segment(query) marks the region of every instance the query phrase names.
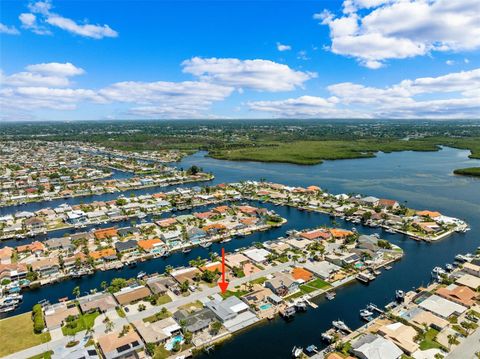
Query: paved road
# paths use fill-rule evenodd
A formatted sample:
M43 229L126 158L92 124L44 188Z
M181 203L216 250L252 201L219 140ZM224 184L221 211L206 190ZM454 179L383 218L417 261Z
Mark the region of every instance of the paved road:
M202 291L193 293L187 297L182 297L165 305L152 307L144 311L132 314L126 313L128 317L124 318L116 316L112 319L113 315L109 316L113 323L116 330L120 329L125 325L137 320L140 320L158 313L163 306L171 312L180 306L200 300L204 298L220 292L220 288L216 286ZM70 337L64 337L51 341L47 343L32 347L5 357L5 359L26 359L31 357L51 350L57 353L63 353L65 346L72 338ZM285 269L294 264L293 262L286 262L251 275L235 279L230 282L229 288L233 288L251 281ZM103 314L96 319L93 336L97 337L105 333L106 325L102 322L106 314ZM85 336L86 332L84 331L76 334L75 339L80 340Z
M452 350L447 356L448 359L471 359L476 358L475 353L480 351L480 329L478 329L469 336L459 345Z

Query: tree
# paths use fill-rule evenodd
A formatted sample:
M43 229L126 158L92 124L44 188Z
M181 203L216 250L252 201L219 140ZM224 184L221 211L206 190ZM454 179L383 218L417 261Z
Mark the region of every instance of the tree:
M222 324L220 322L216 321L212 323L210 328L212 329L210 330L212 335L217 335L220 330L222 326Z
M188 280L185 280L182 284L181 282L180 289L182 293L183 293L187 292L189 287L189 283Z
M77 286L73 289L72 293L75 298L78 298L80 295L80 288L81 287Z
M102 281L100 285L103 291L105 291L107 289L108 285L106 281Z

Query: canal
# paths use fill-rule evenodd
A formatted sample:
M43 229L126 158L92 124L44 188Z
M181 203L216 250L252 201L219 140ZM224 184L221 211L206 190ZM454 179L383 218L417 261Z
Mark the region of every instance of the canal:
M320 334L331 326L331 320L342 319L352 328L363 325L357 312L371 302L381 306L393 300L395 289L407 290L429 282L431 268L451 262L457 253L473 252L480 243L480 179L451 175L454 168L480 166L480 161L468 159L468 151L445 148L438 152L403 152L387 154L380 153L376 158L335 161L330 161L314 166L302 166L286 164L222 161L204 157L205 153L200 152L183 159L179 166L186 168L194 164L214 173L216 177L213 183L230 182L264 178L269 181L298 186L317 185L333 193L361 193L383 198L396 199L413 208L438 210L445 214L464 219L473 229L465 234L455 234L437 243L416 242L400 235L395 235L364 227L357 227L360 233L378 232L383 237L402 247L405 253L404 258L393 266L392 270L383 272L376 280L367 285L354 282L338 290L335 301L327 301L322 297L315 299L319 307L298 315L290 323L279 319L261 324L236 335L208 356L216 358L284 358L289 356L291 348L295 345L306 346L313 343L321 348ZM73 288L80 285L82 292L99 287L102 281L109 281L115 277L133 278L140 270L150 273L163 271L166 265L179 266L198 256L209 257L209 251L219 252L221 244L214 244L209 249L197 248L187 254L179 253L164 258L141 263L135 268L125 268L119 271L98 272L91 276L59 283L24 293L24 302L15 314L28 310L40 299L47 298L53 302L62 297L71 297ZM285 207L262 204L288 219L288 223L280 228L258 233L224 244L227 251L283 236L286 230L308 228L330 223L330 217L317 213L307 212ZM97 196L90 198L82 198L83 202L116 198L119 194ZM353 224L337 220L339 227L351 228ZM11 207L6 209L10 213L19 209ZM139 193L154 193L153 189Z

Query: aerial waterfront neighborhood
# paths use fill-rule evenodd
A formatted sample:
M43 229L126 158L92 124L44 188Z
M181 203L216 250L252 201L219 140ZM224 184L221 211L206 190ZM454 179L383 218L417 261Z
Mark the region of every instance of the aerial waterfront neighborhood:
M39 343L8 354L26 358L36 355L120 358L131 356L163 358L176 358L208 353L232 336L264 321L283 320L287 322L318 308L318 297L334 303L337 292L354 281L366 286L384 273L393 272L404 256L402 248L382 236L400 235L410 240L433 243L470 229L466 222L431 209L414 210L397 200L356 194L332 194L315 185L305 187L293 186L263 180L208 184L214 177L193 166L185 171L166 164L173 154L131 154L78 144L55 144L50 152L42 141L22 145L33 152L24 157L18 155L19 148L4 141L5 164L2 179L4 206L16 204L17 211L4 212L0 219L0 309L6 323L29 319L33 336L42 336ZM480 272L476 256L458 256L458 266L432 269L433 285L413 291L397 291L385 310L372 303L360 312L360 317L369 324L353 331L340 319L332 322L332 328L318 334L324 349L319 344L292 348L292 356L331 357L353 355L363 358L376 358L367 353L378 350L384 358L396 358L405 355L422 358L426 355L446 355L473 332L480 315L477 299ZM120 187L119 183L130 179L116 180L116 191L106 191L103 187L113 170L141 177L139 191L124 195L132 186ZM300 214L316 213L329 221L329 225L320 222L299 228L289 222L288 207ZM28 296L72 281L76 284L37 301L25 308ZM280 228L291 225L284 235L264 241L248 241L249 237ZM181 264L164 264L157 270L154 263L179 256L191 258ZM91 183L101 188L93 193L75 192ZM54 191L68 187L73 191L70 196L53 196ZM141 181L155 175L169 181L147 183ZM217 248L235 244L234 250L220 253ZM34 195L18 202L21 191ZM216 284L224 281L228 283L226 291ZM61 172L80 176L55 176ZM379 231L363 234L362 228ZM160 192L149 190L169 186ZM199 250L204 254L188 257ZM92 280L96 285L82 286ZM13 166L16 157L23 159ZM27 160L39 154L35 161ZM41 196L49 192L48 200ZM177 187L182 182L189 186Z

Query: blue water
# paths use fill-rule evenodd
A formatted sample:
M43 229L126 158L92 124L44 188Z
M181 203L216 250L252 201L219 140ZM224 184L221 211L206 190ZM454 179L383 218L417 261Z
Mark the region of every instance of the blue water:
M465 219L473 229L465 234L455 234L441 242L432 244L414 241L400 235L391 234L364 227L357 227L361 233L379 232L383 237L402 247L405 252L403 260L395 264L392 270L386 271L368 285L354 283L338 290L335 300L315 299L319 307L297 315L294 320L288 323L278 318L242 332L224 344L208 357L218 358L287 358L294 345L306 346L312 344L322 347L319 334L331 326L331 321L340 318L353 328L363 325L357 312L371 302L381 306L392 300L396 289L407 290L429 282L431 268L451 262L456 254L474 251L480 244L480 179L456 176L451 173L455 168L480 166L480 161L468 159L468 151L445 148L438 152L404 152L388 154L378 154L377 158L335 161L330 161L314 166L302 166L287 164L222 161L204 157L204 153L198 153L184 159L178 166L186 168L194 164L214 173L216 177L213 183L229 182L265 178L270 181L299 186L317 185L334 193L363 193L379 197L396 199L414 208L438 210L445 214ZM135 268L127 268L120 271L99 272L89 277L63 282L25 293L24 302L17 313L29 310L39 299L48 298L53 302L59 298L71 295L73 288L79 285L83 292L93 288L99 288L102 281L109 281L114 277L134 277L140 270L148 273L163 272L166 265L180 266L199 256L208 257L210 250L219 253L221 246L227 251L283 236L288 229L299 229L331 224L329 217L321 214L265 204L260 204L276 211L288 219L288 223L280 228L253 234L242 239L236 239L222 245L214 243L209 249L195 248L189 254L177 253L167 258L141 263ZM83 202L116 198L118 194L81 198ZM336 219L339 227L351 228L352 224ZM137 193L155 193L155 189L131 191ZM4 210L10 213L19 209L11 207Z

